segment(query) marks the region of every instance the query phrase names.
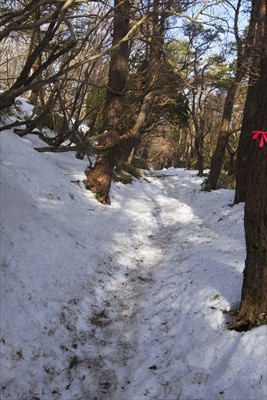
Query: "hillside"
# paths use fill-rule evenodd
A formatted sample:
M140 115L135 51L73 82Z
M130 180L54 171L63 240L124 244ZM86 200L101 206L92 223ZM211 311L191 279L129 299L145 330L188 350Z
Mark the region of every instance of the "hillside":
M264 400L266 396L266 326L240 333L227 330L228 319L222 311L237 307L240 296L245 255L243 220L243 204L232 206L234 195L232 190L220 190L208 193L201 190L202 181L195 172L172 168L159 171L146 171L146 178L129 185L114 182L111 193L111 206L98 204L91 192L85 190L82 183L87 162L76 159L73 154L38 153L32 148L45 145L34 134L21 138L10 131L3 131L1 138L1 400L8 400L197 400Z

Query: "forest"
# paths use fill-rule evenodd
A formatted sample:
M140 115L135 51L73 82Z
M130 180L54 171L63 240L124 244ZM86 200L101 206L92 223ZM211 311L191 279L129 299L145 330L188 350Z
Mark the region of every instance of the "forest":
M145 246L148 265L160 266L159 259L174 263L174 252L184 275L188 274L188 259L197 264L197 256L202 260L211 240L217 265L234 249L216 223L229 218L229 224L224 227L235 236L234 229L244 232L242 254L237 257L239 280L234 299L219 305L225 327L231 341L247 333L255 340L258 330L266 336L267 305L267 0L110 0L0 0L0 130L1 152L1 221L3 236L1 247L1 273L4 282L3 298L11 317L19 311L7 301L15 282L40 286L43 293L34 309L38 314L46 296L38 274L27 277L26 259L33 260L41 271L46 262L38 253L48 249L37 240L38 234L50 248L56 266L60 257L67 264L71 258L73 267L88 258L92 264L105 264L102 273L77 266L77 276L71 278L70 266L66 275L73 283L61 283L65 288L74 285L65 307L61 291L56 300L61 306L46 305L50 311L41 318L49 318L51 336L42 343L47 352L49 340L56 335L55 314L70 333L66 346L55 339L66 359L70 357L64 396L57 376L65 369L60 365L47 367L45 379L32 368L30 375L38 374L50 391L25 385L12 374L27 357L17 344L15 355L7 352L5 368L9 368L2 389L3 399L34 400L168 399L239 400L262 400L266 394L266 369L254 379L262 384L255 399L252 388L247 399L238 397L240 392L220 390L208 393L217 378L213 376L206 389L199 392L193 388L195 378L205 386L211 375L205 367L196 373L188 357L186 361L191 375L188 391L162 379L154 360L148 368L162 388L153 392L153 380L145 394L141 376L135 375L132 388L121 370L114 378L109 364L115 360L107 353L107 361L97 364L90 394L87 386L74 392L71 374L80 367L79 384L81 388L86 364L79 347L83 340L77 333L85 314L84 308L91 307L89 340L104 359L106 355L101 346L107 339L113 313L107 314L108 302L116 304L114 322L123 311L121 303L131 313L129 304L143 300L146 289L150 292L149 309L154 309L153 274L130 269L124 276L140 283L123 294L120 306L113 292L110 276L124 286L118 266L133 262L135 248L138 269L146 257L138 247ZM32 253L26 251L20 276L15 254L8 251L17 241L18 245L33 243ZM127 357L114 361L123 363L132 356L125 348L134 339L130 329L122 324L126 342L111 342ZM86 280L97 279L102 289L94 288L87 300L80 287L84 273ZM133 332L139 335L135 323L136 313L141 312L159 329L157 317L140 306L132 314ZM54 234L67 255L60 255L43 231L43 223ZM89 250L81 259L65 245L74 234L76 244ZM1 346L6 347L11 324L4 319ZM181 284L159 270L154 274L172 286ZM55 278L54 291L66 272L54 272L48 269ZM87 221L89 231L86 235L85 221L87 208L96 212ZM16 280L11 284L6 274L12 266ZM186 284L184 289L189 303L194 297ZM207 292L206 296L215 301L224 296ZM70 181L60 180L60 162L63 175L71 176ZM105 256L94 255L96 242ZM23 294L19 288L16 304L22 304ZM190 236L197 244L195 251L190 248ZM203 280L199 271L190 282ZM154 218L159 228L156 235L152 227ZM35 349L31 348L28 360L34 360ZM100 376L106 370L110 371L102 383ZM134 357L133 368L143 361ZM45 215L54 220L54 225L46 222ZM131 232L138 244L130 243ZM29 199L33 214L25 206ZM75 290L81 290L81 296L74 297ZM80 203L71 208L76 196ZM136 345L132 347L137 352L144 348ZM202 236L204 246L197 252ZM185 241L181 238L180 229L184 229ZM112 328L111 337L120 331ZM213 279L221 272L215 268ZM29 299L36 296L28 289ZM115 264L107 272L108 262ZM18 363L16 367L9 364L16 359ZM215 240L222 239L222 249ZM1 320L6 311L1 306ZM109 277L99 279L105 271ZM70 199L62 201L67 192ZM94 310L91 300L98 304ZM41 207L48 207L48 215ZM95 339L95 331L102 339ZM107 290L107 299L101 292Z

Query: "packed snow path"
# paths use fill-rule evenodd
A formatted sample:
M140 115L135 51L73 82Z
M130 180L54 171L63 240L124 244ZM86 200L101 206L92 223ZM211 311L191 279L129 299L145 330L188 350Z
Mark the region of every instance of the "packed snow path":
M3 132L1 136L1 227L2 233L1 262L1 400L234 400L264 400L266 395L266 326L245 333L229 332L222 310L234 307L239 302L245 254L243 224L243 205L231 207L234 191L222 190L209 193L201 191L201 179L196 176L196 172L172 169L159 172L149 171L146 179L127 186L117 183L112 186L112 206L100 205L81 183L86 165L69 154L38 154L32 147L41 143L33 136L21 139L9 132Z

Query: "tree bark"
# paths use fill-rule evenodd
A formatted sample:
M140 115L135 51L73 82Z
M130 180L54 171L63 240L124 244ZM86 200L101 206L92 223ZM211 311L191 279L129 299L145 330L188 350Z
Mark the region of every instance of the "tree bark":
M257 112L257 106L256 102L249 102L247 101L245 105L241 133L237 150L236 173L236 187L234 204L245 201L247 182L247 171L249 167L249 157L248 157L251 141L251 132L245 128L251 124L250 128L254 129L252 121ZM265 0L253 1L253 6L255 9L255 14L253 17L255 20L256 28L253 46L254 46L254 51L252 65L250 72L249 86L248 89L247 98L258 98L260 87L259 75L261 56L263 52L266 9L266 5Z
M103 203L110 204L110 200L109 195L112 177L117 155L117 149L121 134L119 124L122 113L124 102L124 97L128 72L128 41L123 41L116 49L111 52L108 87L106 102L106 117L104 122L103 131L111 132L108 136L100 140L99 144L107 149L99 152L93 169L87 172L87 176L84 182L86 188L91 190L99 201ZM130 6L128 1L114 0L114 16L113 39L113 45L118 44L129 31L129 16Z
M256 99L258 98L260 87L260 82L259 80L253 84L249 86L247 96L247 100L244 109L244 113L239 142L237 151L236 172L236 186L234 204L238 204L240 202L245 202L246 193L247 185L247 176L249 165L249 156L251 144L251 131L256 128L255 126L254 117L257 113L257 106L256 102L247 101L251 98Z
M247 254L245 264L244 275L240 308L236 317L236 322L231 329L245 330L263 323L267 323L267 295L266 291L267 285L267 143L262 147L259 146L259 139L253 141L251 131L254 130L267 131L267 19L266 12L267 0L265 0L265 47L261 59L261 64L260 77L256 85L248 93L246 104L246 111L251 106L253 111L249 114L250 118L245 117L242 129L242 135L246 134L248 141L246 148L247 154L247 158L245 204L245 222L246 250Z
M253 52L253 42L254 44L257 30L258 12L259 12L258 3L253 2L252 7L249 29L246 41L243 45L238 32L238 21L241 3L241 1L239 0L235 17L235 34L237 46L236 73L234 79L229 88L225 101L222 119L217 144L211 162L210 173L206 183L207 188L213 190L217 188L218 183L223 165L225 153L227 147L230 134L229 131L235 99L237 93L241 83L247 73L249 66L249 61Z

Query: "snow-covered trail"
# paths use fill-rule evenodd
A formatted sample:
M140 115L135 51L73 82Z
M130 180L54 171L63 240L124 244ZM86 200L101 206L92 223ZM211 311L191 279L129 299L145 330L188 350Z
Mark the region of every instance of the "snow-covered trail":
M190 208L173 197L173 182L160 176L150 178L150 186L148 191L143 193L142 199L142 207L145 208L147 203L150 214L150 227L147 223L147 219L135 217L135 228L129 228L132 233L131 237L124 236L125 232L115 235L115 248L119 246L119 249L115 250L113 259L102 260L106 267L107 274L103 275L103 269L99 272L100 278L96 276L102 290L100 294L96 292L94 315L91 321L95 328L95 334L93 340L93 345L100 360L91 370L93 382L96 390L95 396L112 399L137 399L141 396L148 396L148 398L161 398L162 395L157 383L154 394L145 387L149 377L154 377L156 359L144 346L148 337L155 336L154 324L153 320L159 321L159 325L166 325L166 320L162 312L154 311L153 297L149 297L149 292L156 292L164 286L164 282L158 280L157 275L162 267L169 268L164 263L164 259L169 257L169 252L178 232L184 222L189 222ZM187 238L181 245L181 250L177 257L181 259L187 259L186 252ZM148 372L148 376L144 375L144 368ZM143 393L135 394L140 388ZM135 368L141 364L141 369Z
M120 247L114 269L110 264L112 279L108 279L103 292L105 297L101 302L107 305L106 311L110 321L103 321L95 346L103 361L99 370L94 375L98 396L114 400L135 399L181 399L188 400L197 398L206 399L221 399L220 390L213 392L207 382L209 378L215 385L221 378L217 371L212 378L210 362L214 352L219 354L220 348L211 351L209 346L210 332L205 336L208 321L214 319L212 329L216 329L214 343L218 334L226 329L221 307L215 306L221 299L221 294L218 289L207 288L209 277L215 280L214 273L220 275L220 265L215 266L205 265L205 260L201 259L205 253L218 245L220 241L221 231L216 233L211 226L206 224L202 217L209 218L210 205L199 199L201 195L199 190L200 178L193 178L186 172L181 182L182 170L178 176L165 176L165 172L149 177L150 186L142 198L142 208L148 205L150 212L150 231L147 219L135 217L136 226L132 238L124 238L123 233L118 241ZM229 191L229 196L222 201L222 212L218 215L213 212L213 222L224 218L229 212L226 202L231 203L233 194ZM232 349L238 338L235 333L229 333L224 345ZM199 282L199 276L206 273L207 282ZM207 353L207 365L195 367L195 364L201 364ZM238 251L231 237L232 249L227 251ZM199 292L203 291L203 300L199 302ZM199 329L204 334L203 341L199 337ZM221 373L223 367L220 362L217 370ZM214 200L219 200L218 194L214 193ZM203 192L202 197L209 195ZM228 295L234 296L235 292ZM231 337L236 337L232 342ZM225 306L229 305L226 300Z
M147 231L147 220L141 220L138 225L139 239L135 248L135 262L130 266L127 261L125 279L120 285L116 285L116 296L109 302L114 305L119 301L119 312L118 331L112 330L111 334L115 340L115 358L112 363L118 373L118 363L121 369L117 376L117 386L110 392L108 397L115 400L147 398L151 399L178 398L182 391L180 387L178 391L174 382L170 383L162 375L162 366L168 362L168 349L170 338L168 332L172 317L165 308L163 299L157 297L166 287L166 277L170 278L173 274L179 274L179 263L188 259L188 243L187 236L183 237L183 225L196 219L186 202L181 202L177 197L177 188L174 178L154 173L149 179L151 186L149 191L142 200L144 204L148 201L151 211L151 219L154 223L154 227L148 236ZM176 269L169 269L169 260L173 258L172 249L180 234L179 250L175 257ZM126 245L123 253L128 254L129 250ZM121 312L127 318L120 319ZM189 197L195 191L192 187L192 193L188 193ZM166 375L169 369L166 365ZM121 347L127 351L120 351ZM191 230L195 230L192 225Z
M266 398L266 326L244 333L228 332L222 310L233 306L239 301L244 259L243 205L229 207L233 199L233 191L224 190L208 193L201 191L201 180L194 172L172 169L159 172L151 171L145 180L138 181L131 185L113 184L111 206L100 205L81 183L86 165L69 154L38 154L31 147L42 144L37 138L30 135L22 139L8 131L1 134L1 212L2 235L1 249L1 400L214 400L262 400Z
M162 267L162 262L168 253L182 219L181 215L175 214L176 209L182 205L177 199L169 198L169 203L166 209L164 200L169 191L168 186L160 180L154 183L154 178L149 180L151 185L137 199L133 196L131 200L139 204L140 210L150 214L144 218L141 213L133 219L134 227L128 220L130 236L125 235L125 232L115 233L114 254L112 259L102 260L107 268L107 275L103 276L103 270L100 271L101 295L94 300L97 305L93 324L97 325L94 346L101 362L93 367L92 372L96 398L117 400L122 399L137 399L141 396L147 396L152 399L159 397L158 388L155 393L150 393L145 384L148 378L144 374L144 367L150 375L154 368L154 356L143 347L147 336L154 335L153 328L150 323L150 318L154 318L153 307L153 299L149 299L148 292L163 285L156 281L156 275ZM135 394L143 384L142 393Z
M230 281L228 287L220 284L221 277L227 275L229 280L238 278L241 284L240 273L237 268L226 268L228 256L231 260L234 253L242 252L240 240L236 241L234 236L229 237L223 222L236 213L236 223L240 217L240 207L234 210L230 206L233 200L233 194L230 190L221 200L219 191L211 194L200 192L200 179L180 171L179 176L164 172L149 178L152 187L142 200L143 204L149 203L155 224L151 234L147 235L147 221L140 221L138 225L139 240L135 248L135 260L131 265L127 259L122 264L126 275L121 279L112 283L113 295L109 289L104 292L109 296L108 302L116 313L107 329L102 329L103 336L111 338L109 349L114 346L113 352L102 355L108 365L112 365L112 369L106 369L107 375L100 371L105 378L106 386L100 390L100 396L114 400L165 399L177 399L186 400L253 399L255 395L255 387L261 380L253 366L250 373L252 383L250 388L242 377L245 365L241 367L242 361L235 361L236 353L243 349L242 334L226 331L226 321L221 310L234 305L238 296ZM215 211L210 209L210 202L205 201L206 196L213 196L213 201L221 204ZM128 255L133 243L124 243L123 253ZM225 258L219 262L218 252ZM238 258L230 262L238 264ZM234 395L238 383L238 395ZM239 367L233 376L232 370Z

